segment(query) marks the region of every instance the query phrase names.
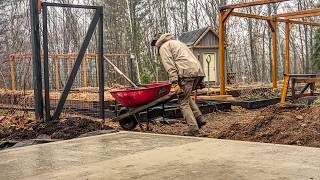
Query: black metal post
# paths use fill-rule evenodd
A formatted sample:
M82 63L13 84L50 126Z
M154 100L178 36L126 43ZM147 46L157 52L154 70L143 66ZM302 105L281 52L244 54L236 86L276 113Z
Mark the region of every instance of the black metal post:
M38 0L29 0L30 4L31 28L31 35L32 49L33 69L34 94L34 98L35 112L36 119L43 119L44 116L43 111L43 104L42 87L41 66L40 41L39 21L38 8Z
M98 45L99 63L99 68L98 73L99 71L99 101L100 113L100 117L103 121L105 118L105 114L104 95L104 60L103 53L104 55L103 48L103 8L101 7L96 11L98 11L100 19L99 18L98 33L99 34L98 41Z
M51 116L50 115L50 107L49 86L49 68L48 45L48 39L47 20L47 7L46 3L43 3L42 7L43 7L42 11L43 19L43 45L44 63L44 80L45 98L44 97L45 105L45 119L46 121L50 121Z
M67 82L65 86L62 94L60 98L56 109L53 115L53 120L58 120L61 114L66 100L73 84L75 78L77 74L79 68L84 57L85 53L90 41L93 34L95 30L96 25L97 25L100 18L99 13L97 10L93 18L93 19L90 24L89 28L87 32L84 40L81 46L79 53L77 57L74 65Z

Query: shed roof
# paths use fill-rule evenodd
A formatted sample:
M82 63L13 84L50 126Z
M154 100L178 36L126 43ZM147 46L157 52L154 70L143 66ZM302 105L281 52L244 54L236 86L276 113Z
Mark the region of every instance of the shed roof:
M195 45L196 41L197 43L198 41L201 37L203 37L204 34L211 30L215 35L217 35L213 30L211 27L207 27L199 29L196 30L183 33L178 39L182 42L189 46L194 45Z

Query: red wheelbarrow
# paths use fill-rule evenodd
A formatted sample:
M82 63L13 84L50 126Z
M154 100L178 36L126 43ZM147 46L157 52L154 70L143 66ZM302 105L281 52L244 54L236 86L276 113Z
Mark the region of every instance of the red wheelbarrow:
M155 83L153 84L148 84L143 87L131 88L115 89L110 91L111 94L116 100L119 103L124 107L120 109L117 113L117 117L112 121L118 121L121 127L126 130L131 130L135 128L139 124L142 130L141 122L136 115L151 108L167 102L174 98L175 94L174 93L170 93L171 85L167 83Z

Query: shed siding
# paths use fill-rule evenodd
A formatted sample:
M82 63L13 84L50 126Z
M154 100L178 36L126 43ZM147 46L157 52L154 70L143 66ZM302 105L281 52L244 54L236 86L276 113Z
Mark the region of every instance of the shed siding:
M216 35L211 31L209 31L196 46L218 46L218 39Z

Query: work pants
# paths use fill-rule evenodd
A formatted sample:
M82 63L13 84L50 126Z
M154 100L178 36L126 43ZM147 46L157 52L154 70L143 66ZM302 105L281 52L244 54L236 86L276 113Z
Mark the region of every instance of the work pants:
M181 87L182 93L178 95L179 99L180 109L182 113L184 118L186 121L188 125L190 130L198 130L199 128L196 119L202 115L202 114L195 102L192 98L191 95L192 95L192 91L196 89L198 85L203 78L184 78L180 80L179 81L179 86Z

